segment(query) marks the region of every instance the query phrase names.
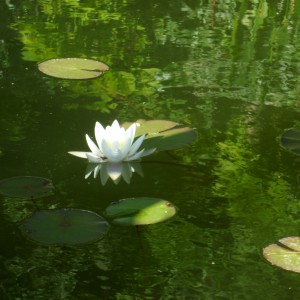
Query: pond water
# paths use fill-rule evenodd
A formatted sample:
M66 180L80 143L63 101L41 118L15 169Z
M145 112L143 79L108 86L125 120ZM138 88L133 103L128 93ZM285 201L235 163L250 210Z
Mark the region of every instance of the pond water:
M286 236L298 236L300 228L299 158L280 146L280 137L286 129L300 127L300 5L297 1L195 0L180 1L92 0L81 1L59 0L0 0L0 92L1 110L0 179L18 176L40 176L53 181L53 194L32 201L1 196L1 270L0 299L48 299L119 299L300 299L299 274L273 266L263 258L263 248ZM177 150L157 152L142 159L143 176L134 173L129 184L122 179L117 185L111 179L103 186L99 177L85 179L86 161L67 154L72 150L87 151L85 134L92 136L96 120L107 126L116 119L121 122L159 119L175 121L196 129L198 136L197 140ZM71 246L47 245L28 239L19 227L37 210L70 208L91 211L103 216L105 209L113 202L130 197L152 197L168 200L176 206L177 214L166 222L138 227L111 224L107 234L93 243ZM92 80L63 80L46 76L38 70L37 64L49 58L76 57L97 59L111 67L103 76Z

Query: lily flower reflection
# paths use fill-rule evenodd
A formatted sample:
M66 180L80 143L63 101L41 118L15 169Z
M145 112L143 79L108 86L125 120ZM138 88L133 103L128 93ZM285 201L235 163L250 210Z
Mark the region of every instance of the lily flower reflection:
M86 133L86 140L91 152L83 152L73 151L68 153L75 156L83 158L87 158L90 163L95 163L112 162L116 163L124 161L132 161L137 160L142 157L152 154L156 149L149 149L147 150L143 149L139 151L138 150L143 142L145 137L145 135L140 136L134 143L134 140L136 131L137 123L133 123L127 130L119 125L118 121L116 119L112 124L112 125L105 128L98 122L96 122L95 129L95 136L97 143L96 145Z
M115 163L109 162L105 162L100 164L89 164L86 169L85 180L93 173L93 177L96 178L100 172L100 177L102 185L105 185L108 179L111 178L115 184L119 183L123 176L124 181L129 184L133 173L136 172L143 178L143 171L140 163L136 162L123 162Z

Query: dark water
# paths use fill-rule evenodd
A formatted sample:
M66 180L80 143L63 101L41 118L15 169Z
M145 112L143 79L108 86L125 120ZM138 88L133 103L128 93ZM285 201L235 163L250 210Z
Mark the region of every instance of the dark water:
M0 9L0 62L1 142L0 147L1 179L25 175L45 177L51 179L55 188L53 195L36 200L40 209L76 208L94 211L101 215L110 203L124 198L146 196L167 199L177 207L178 214L167 222L139 228L112 225L104 238L92 244L68 247L40 245L25 238L19 227L23 220L31 216L35 209L31 201L1 197L0 299L119 299L300 299L299 275L270 265L262 256L263 248L283 237L299 235L299 177L300 163L298 158L280 147L280 137L286 128L299 127L300 121L299 81L300 63L299 3L295 1L132 1L84 1L42 0L2 1ZM68 155L71 150L87 150L84 134L92 135L96 120L106 125L117 119L123 122L142 118L172 120L196 128L199 137L196 142L179 150L154 154L144 159L142 165L144 177L134 174L129 185L122 180L117 186L111 180L103 187L99 179L84 179L86 162ZM101 60L110 66L110 70L97 80L71 81L47 77L38 71L37 62L59 57L85 57Z

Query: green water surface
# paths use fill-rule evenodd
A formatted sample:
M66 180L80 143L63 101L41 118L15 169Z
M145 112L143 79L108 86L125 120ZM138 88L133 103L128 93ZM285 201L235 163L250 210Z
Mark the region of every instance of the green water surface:
M0 300L66 299L71 300L138 300L151 299L155 300L296 299L300 299L300 275L273 266L264 259L261 249L283 237L300 235L300 159L280 146L280 137L286 128L300 127L300 1L237 0L233 1L217 0L155 0L151 1L139 0L0 0L0 131L0 179L24 175L45 177L51 180L55 188L50 196L32 201L0 196ZM88 151L84 134L92 136L96 120L105 126L116 119L123 122L141 119L164 119L182 123L195 129L199 135L197 141L179 150L157 153L143 159L141 164L144 176L133 174L130 185L123 180L116 184L110 180L103 186L99 178L84 180L86 161L69 155L67 151ZM166 222L139 228L113 225L103 238L91 244L74 246L44 245L29 240L21 233L20 224L37 210L69 208L89 210L101 215L112 202L131 197L153 197L171 201L177 209L177 215ZM49 58L78 57L96 59L105 62L110 68L101 78L90 80L63 80L48 77L38 71L37 64Z

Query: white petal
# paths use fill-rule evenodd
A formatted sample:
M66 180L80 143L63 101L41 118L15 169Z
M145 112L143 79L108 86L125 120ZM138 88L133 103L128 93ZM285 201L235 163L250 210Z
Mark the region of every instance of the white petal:
M120 130L118 132L117 140L121 141L126 139L126 132L124 128L120 128Z
M136 160L140 158L151 154L155 151L156 151L156 148L152 148L154 149L149 149L147 150L143 149L132 156L127 158L127 161L131 161Z
M111 128L113 131L121 129L120 128L120 126L117 120L114 120L114 121L111 126Z
M115 162L115 163L123 161L124 157L122 152L119 149L114 155L109 158L108 157L108 161Z
M96 122L95 129L95 136L98 146L100 149L100 151L102 151L101 148L101 140L103 139L105 132L105 130L102 125L98 122Z
M144 151L144 149L140 151L134 154L134 155L127 158L126 161L131 161L139 159L141 156L142 158L142 155Z
M95 166L96 165L88 164L87 169L86 167L85 178L86 180L91 174L94 170Z
M117 120L115 120L112 124L111 126L107 126L106 129L106 136L109 138L110 137L119 135L120 129L121 129L119 124Z
M93 154L100 157L100 153L101 154L99 149L96 145L90 138L86 133L86 140L89 147Z
M112 151L107 141L108 140L103 139L101 142L101 146L103 153L104 156L106 157L110 156L110 155Z
M152 149L145 150L140 157L148 156L149 155L155 152L156 150L156 148L152 148Z
M132 145L128 154L128 156L130 156L134 154L139 148L144 140L145 136L146 135L143 135L139 137Z
M94 178L96 178L101 168L101 165L99 164L97 164L94 170Z
M99 163L103 162L103 159L97 156L95 156L92 152L91 154L87 153L86 152L86 157L90 163Z
M131 164L129 163L123 163L122 165L123 167L122 172L122 176L126 183L129 184L132 176Z
M122 156L125 157L128 155L131 148L135 133L135 126L131 128L131 129L129 128L126 132L124 130L124 135L123 139L125 139L124 143L120 149L122 153ZM129 129L131 130L129 131L128 131ZM122 141L119 142L122 143Z
M121 177L117 178L117 179L113 181L116 186L119 182L120 182L122 177Z
M129 139L130 141L130 145L132 144L135 136L136 130L136 125L134 122L126 131L126 139Z
M108 161L114 162L118 162L122 161L124 157L122 153L117 147L117 144L119 143L116 142L111 145L111 148L108 144L106 140L102 140L101 146L103 151L104 156L106 157Z
M93 154L90 152L84 152L74 151L70 151L72 152L67 152L70 154L81 158L85 158L85 159L87 158L87 154Z
M120 148L122 149L118 149L121 151L122 159L128 156L129 154L129 152L131 147L131 143L128 139L123 146L123 147Z
M107 163L107 172L110 178L114 181L118 179L121 176L122 172L122 163Z
M101 182L103 186L105 185L109 177L107 171L106 164L103 164L101 169L100 170L100 176Z
M140 163L138 162L129 162L129 163L131 166L133 170L132 171L137 173L142 177L144 177L144 175L142 167Z
M97 175L98 172L97 169L100 168L100 164L89 163L86 168L85 177L86 180L91 174L92 173L94 172L94 177L95 179L95 174Z

